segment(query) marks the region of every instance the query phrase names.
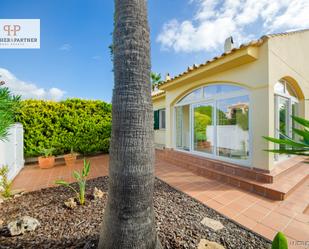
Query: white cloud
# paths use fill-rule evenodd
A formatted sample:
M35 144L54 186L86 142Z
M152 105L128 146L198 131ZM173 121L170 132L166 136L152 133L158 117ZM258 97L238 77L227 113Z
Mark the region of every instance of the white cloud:
M7 69L1 68L0 67L0 71L1 79L5 82L5 86L9 87L14 94L21 95L23 99L46 99L55 100L55 101L59 100L64 96L65 92L66 91L56 88L47 89L41 88L36 85L32 83L26 82L19 79L9 71Z
M66 43L60 46L62 47L58 48L63 51L69 51L73 48L72 47L70 44Z
M214 0L189 0L189 4L197 4L198 8L192 19L180 21L176 19L173 19L164 24L161 32L156 39L161 45L163 49L172 50L179 52L187 52L212 51L220 49L226 38L232 35L237 42L241 43L246 42L263 34L309 28L309 0L276 0L272 1L266 0L224 0L220 1Z

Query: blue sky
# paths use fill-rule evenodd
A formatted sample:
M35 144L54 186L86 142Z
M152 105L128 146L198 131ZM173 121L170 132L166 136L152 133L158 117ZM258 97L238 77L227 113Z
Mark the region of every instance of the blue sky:
M0 73L6 80L8 85L17 92L25 93L25 96L60 99L71 97L78 97L88 99L101 99L107 101L111 101L113 82L112 64L108 47L112 41L111 33L113 29L113 0L1 0L0 19L41 19L41 46L40 50L25 49L21 50L7 49L0 49ZM309 5L308 0L278 0L271 3L267 0L254 1L247 0L148 0L151 35L152 71L164 74L168 72L174 75L181 72L194 63L201 63L222 52L224 39L231 35L240 43L260 36L265 33L272 33L309 27Z

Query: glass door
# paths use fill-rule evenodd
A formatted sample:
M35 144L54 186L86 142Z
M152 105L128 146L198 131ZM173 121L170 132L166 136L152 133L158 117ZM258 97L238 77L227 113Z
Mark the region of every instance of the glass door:
M213 154L214 150L215 139L214 112L214 102L208 102L206 103L202 103L196 104L192 106L192 119L193 123L192 130L193 150L199 152Z
M289 108L290 104L289 103L290 99L280 96L276 96L275 100L276 104L275 117L276 126L275 124L276 132L276 137L281 139L284 138L283 134L286 135L290 136L291 132L290 128L291 124L290 110ZM286 155L282 155L278 154L280 155L276 155L276 160L280 160L288 157ZM281 145L276 145L276 149L285 149L287 145L285 145L279 144Z

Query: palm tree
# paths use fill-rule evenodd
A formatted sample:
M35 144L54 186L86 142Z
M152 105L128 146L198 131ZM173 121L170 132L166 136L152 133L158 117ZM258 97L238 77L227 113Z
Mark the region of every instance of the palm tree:
M150 72L150 47L146 0L115 0L115 27L113 37L115 86L113 91L112 108L112 133L110 149L109 188L107 205L105 210L98 249L150 249L161 248L155 228L155 219L153 203L154 177L153 113L151 95Z
M153 85L161 83L162 79L161 76L162 75L154 72L151 72L150 76L151 80L151 84Z
M15 96L10 93L9 89L5 87L1 87L1 85L5 85L4 81L0 81L0 136L0 141L4 141L7 140L8 134L9 136L8 131L11 126L14 122L15 114L19 106L20 100L20 96Z

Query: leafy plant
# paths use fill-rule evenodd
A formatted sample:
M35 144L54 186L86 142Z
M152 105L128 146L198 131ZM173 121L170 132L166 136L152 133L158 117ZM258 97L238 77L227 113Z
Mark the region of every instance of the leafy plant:
M47 158L52 156L53 154L54 149L52 148L45 148L47 149L42 149L41 152L43 156L43 157Z
M84 205L85 201L85 200L86 180L90 170L90 162L87 162L84 158L84 165L81 173L80 173L76 171L73 172L73 177L77 180L79 187L79 191L78 191L67 182L63 180L58 180L54 183L60 185L65 186L71 189L75 192L77 199L80 204L80 205Z
M285 236L282 232L278 232L274 239L272 243L272 249L288 249L288 245L287 240Z
M298 123L299 125L303 126L303 129L293 128L292 129L293 133L298 135L300 139L294 139L279 131L280 137L282 138L263 137L267 140L276 144L282 145L284 146L278 149L266 150L265 151L282 154L294 155L298 155L309 156L309 120L304 119L296 116L291 116L294 122Z
M14 122L15 115L20 105L20 96L15 96L11 94L8 88L4 88L0 87L0 141L4 141L7 140L8 132L8 130L10 127Z
M11 190L12 182L8 180L8 174L9 170L8 166L4 166L0 168L0 186L1 190L0 193L3 197L8 198L12 196Z

